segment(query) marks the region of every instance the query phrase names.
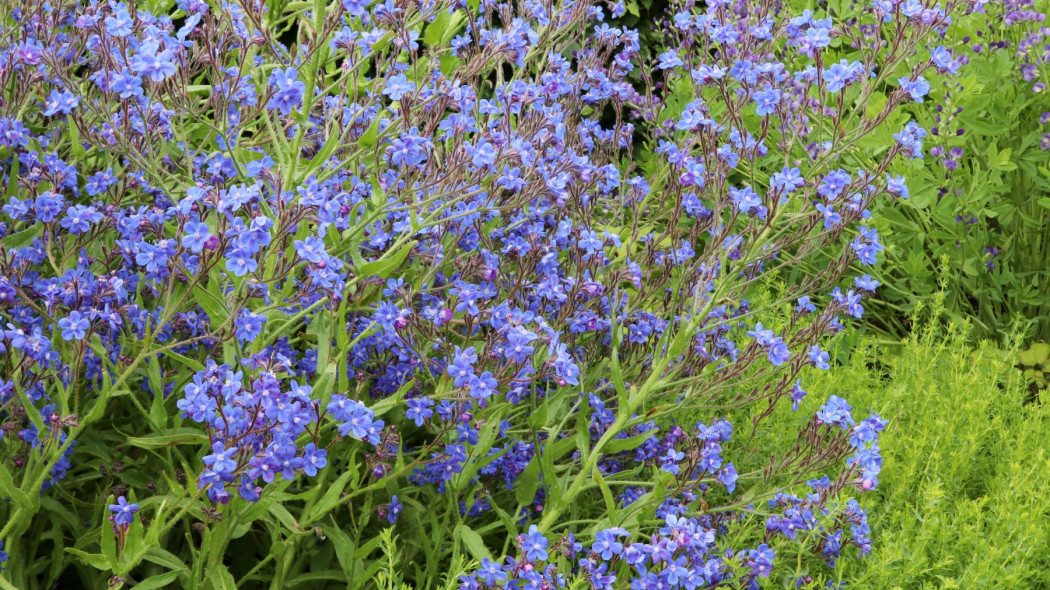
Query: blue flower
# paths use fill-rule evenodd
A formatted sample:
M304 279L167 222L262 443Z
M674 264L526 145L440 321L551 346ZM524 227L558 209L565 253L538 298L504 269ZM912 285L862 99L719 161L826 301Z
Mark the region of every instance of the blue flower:
M327 451L322 448L318 448L315 444L311 442L304 447L303 456L303 470L305 474L312 477L317 475L318 470L327 465ZM396 502L396 495L393 500Z
M34 208L38 221L51 222L61 213L64 202L64 198L60 194L49 191L44 191L34 200Z
M397 495L393 495L386 512L386 518L390 524L395 524L399 515L403 511L403 506L398 499Z
M591 548L592 552L597 554L605 561L611 560L614 556L619 555L624 551L624 545L617 538L630 534L625 530L616 526L616 528L606 529L598 532L595 536L595 541Z
M829 354L821 350L818 346L815 345L810 347L809 356L810 360L819 370L826 370L830 368L828 361L829 359Z
M662 70L672 69L684 65L684 63L674 50L669 50L659 55L659 60L658 68Z
M115 37L126 37L132 33L133 22L131 17L126 8L118 5L114 11L112 16L107 17L104 21L107 33Z
M157 42L147 42L140 45L138 52L131 58L131 70L158 83L174 75L177 70L171 50L160 50Z
M788 361L791 355L786 343L780 338L776 337L769 347L768 356L769 362L775 366L779 366Z
M386 83L382 92L385 95L391 98L391 100L398 101L403 97L416 89L416 84L408 80L404 74L398 74L389 78Z
M923 103L923 97L930 92L930 85L923 76L919 76L914 80L904 76L897 80L901 86L901 90L910 96L912 100L918 103Z
M305 82L298 79L298 71L294 68L283 69L275 69L271 74L268 81L270 86L274 91L267 105L267 109L276 110L286 116L301 105L306 88Z
M124 495L117 498L117 503L108 506L109 511L114 514L111 517L115 525L123 527L129 526L134 520L134 515L139 509L138 503L128 503Z
M470 396L476 399L483 400L488 399L496 390L498 383L491 372L485 371L479 376L472 375L467 386L468 387Z
M65 217L60 221L60 225L72 234L76 235L88 232L91 228L93 224L97 223L102 219L102 215L92 207L80 205L74 205L67 209Z
M435 403L427 397L417 397L411 398L407 401L408 408L406 411L406 417L414 422L416 426L422 427L424 422L434 415L431 408Z
M528 561L533 562L544 561L548 559L548 554L547 550L549 542L543 534L538 529L537 525L531 525L526 536L522 537L522 547L525 552L525 556Z
M241 342L245 343L253 341L261 334L263 327L267 320L266 316L254 313L246 309L242 309L235 320L236 336Z
M253 272L258 268L258 264L252 255L246 251L240 249L236 249L226 254L226 268L236 276L241 277Z
M183 228L182 245L194 253L201 253L211 235L210 231L206 223L200 222L188 221Z
M843 399L837 396L832 395L821 409L817 412L816 416L819 421L825 424L832 425L836 425L844 429L848 428L854 424L850 405Z
M203 459L203 463L217 473L221 475L232 475L233 470L237 469L237 463L232 457L237 454L238 450L236 447L226 449L221 442L215 442L212 446L212 454L206 455Z
M757 106L756 112L760 116L767 116L773 114L781 100L781 94L779 90L767 87L767 89L763 91L755 93L754 100Z
M680 468L678 464L685 456L684 452L671 448L669 448L661 459L661 470L677 476L680 472Z
M506 581L509 576L498 563L484 557L481 562L478 574L482 579L486 586L491 587Z
M78 340L84 339L90 326L90 322L87 316L78 311L72 311L68 317L59 320L58 324L61 330L62 338L67 341Z
M68 91L60 91L56 89L52 90L48 98L45 102L45 109L43 114L47 116L53 116L58 114L62 114L66 115L70 114L79 103L80 97Z

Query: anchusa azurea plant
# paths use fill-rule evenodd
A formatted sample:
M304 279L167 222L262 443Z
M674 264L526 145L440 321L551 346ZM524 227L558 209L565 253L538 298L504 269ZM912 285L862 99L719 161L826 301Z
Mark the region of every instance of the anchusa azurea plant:
M676 3L657 58L641 59L637 32L608 25L625 7L595 2L180 2L157 6L57 1L2 5L0 146L5 187L0 282L4 364L0 485L8 580L30 589L75 574L88 585L218 587L333 583L363 586L384 567L394 525L403 582L420 587L559 587L580 579L599 587L755 587L771 576L804 582L847 552L865 554L871 546L865 512L853 496L878 485L880 417L857 415L843 397L806 401L803 373L830 368L827 342L858 317L879 283L868 274L883 247L869 217L873 202L908 197L905 178L888 173L892 161L922 157L927 130L911 119L887 128L903 104L924 103L933 71L950 72L953 58L940 36L965 4L875 1L852 19L787 11L777 2ZM764 423L804 413L794 446L760 454ZM801 263L831 253L819 272L801 273ZM872 162L864 140L884 136Z

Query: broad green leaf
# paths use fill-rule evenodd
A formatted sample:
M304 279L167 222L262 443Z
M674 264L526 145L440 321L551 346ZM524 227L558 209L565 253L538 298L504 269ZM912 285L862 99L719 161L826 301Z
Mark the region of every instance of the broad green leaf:
M491 559L492 557L481 536L475 531L466 525L461 523L456 525L454 532L454 538L464 546L470 554L479 560L484 559Z

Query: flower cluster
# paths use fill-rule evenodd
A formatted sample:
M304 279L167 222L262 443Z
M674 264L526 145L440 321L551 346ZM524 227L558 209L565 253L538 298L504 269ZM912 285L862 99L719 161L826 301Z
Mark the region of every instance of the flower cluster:
M318 13L267 16L265 2L211 3L178 0L175 13L158 15L115 0L5 11L13 26L0 47L0 87L9 89L0 118L0 171L6 179L0 285L5 381L0 420L43 456L47 487L69 470L74 436L113 417L106 404L160 432L176 426L206 435L193 476L212 503L259 502L274 481L317 476L339 452L362 474L361 487L379 480L398 493L382 511L394 523L405 499L450 495L454 521L511 518L549 530L571 511L584 521L598 518L577 505L598 479L616 492L623 508L667 518L663 529L600 532L589 552L573 541L560 546L598 586L611 587L619 563L634 569L639 588L715 586L734 575L752 585L772 569L772 548L714 550L723 523L710 516L687 516L700 504L734 506L743 483L731 456L755 457L754 433L786 398L798 410L803 370L830 368L826 342L862 312L877 283L857 270L875 264L883 247L869 218L874 201L908 197L905 180L886 172L895 158L921 158L926 130L912 120L888 132L883 124L904 103L923 103L931 69L956 70L952 56L926 42L946 27L957 4L874 1L857 23L786 13L778 2L677 2L658 64L645 63L637 31L608 25L626 7L598 2L337 2ZM864 491L877 484L879 417L854 427L855 445L817 437L776 468L786 482L814 475L814 464L841 474L837 484L800 510L818 511L859 474ZM489 564L463 584L562 584L544 562L554 553L535 527L520 540L521 559ZM852 156L859 140L878 130L894 138L875 165ZM822 272L778 286L799 260L828 255ZM266 23L302 19L299 42L286 48ZM848 406L828 404L817 417L823 425L854 426ZM126 531L137 506L120 498L112 522ZM675 423L685 410L704 416L691 435ZM865 110L867 96L894 85L881 109ZM619 539L652 532L651 544Z

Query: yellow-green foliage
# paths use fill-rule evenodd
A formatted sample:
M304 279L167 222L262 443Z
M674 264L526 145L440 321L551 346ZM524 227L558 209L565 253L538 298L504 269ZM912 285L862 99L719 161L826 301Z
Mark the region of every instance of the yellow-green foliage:
M1020 371L1011 366L1013 356L990 345L968 346L959 330L929 331L898 346L868 346L853 355L852 364L808 381L814 398L823 399L832 394L848 395L857 410L873 409L892 421L881 439L885 463L879 488L861 498L870 511L874 549L866 559L842 559L834 576L852 588L977 588L1050 589L1050 399L1032 399Z

